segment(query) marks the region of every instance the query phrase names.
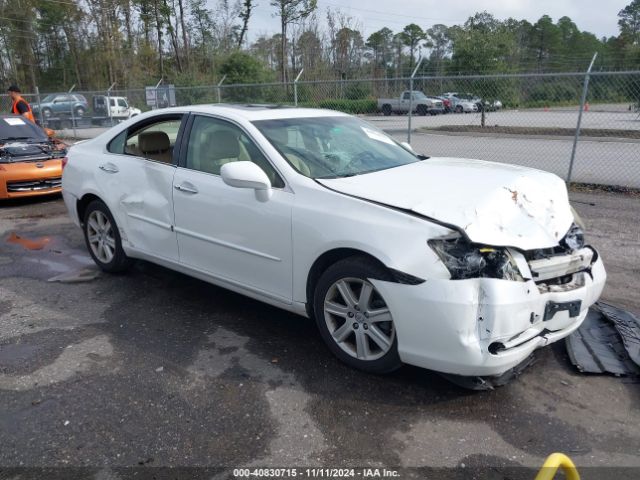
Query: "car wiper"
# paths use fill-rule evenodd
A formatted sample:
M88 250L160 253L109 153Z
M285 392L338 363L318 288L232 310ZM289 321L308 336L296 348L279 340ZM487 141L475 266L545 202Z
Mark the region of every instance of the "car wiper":
M1 138L0 141L6 143L7 141L11 141L30 140L34 140L38 141L33 137L23 136L19 137L15 136L13 136L9 137Z

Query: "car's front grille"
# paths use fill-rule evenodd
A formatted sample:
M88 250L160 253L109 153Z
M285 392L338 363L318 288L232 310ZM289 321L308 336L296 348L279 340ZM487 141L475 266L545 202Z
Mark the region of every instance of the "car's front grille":
M55 178L27 181L11 181L7 182L7 192L23 192L45 190L53 189L61 187L61 177L55 177Z

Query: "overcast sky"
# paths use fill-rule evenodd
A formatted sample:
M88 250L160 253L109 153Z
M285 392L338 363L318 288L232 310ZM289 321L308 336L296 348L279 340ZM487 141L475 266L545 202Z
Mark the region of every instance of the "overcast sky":
M568 16L576 23L579 29L589 31L600 37L618 34L617 13L632 1L630 0L318 0L320 25L324 25L324 14L326 7L337 8L358 20L365 40L373 32L385 27L398 31L410 23L416 23L425 29L436 23L443 23L447 25L460 24L476 12L486 10L501 20L510 17L534 22L546 13L556 21L563 16ZM251 41L262 33L270 34L277 33L279 29L278 19L271 16L275 8L270 6L270 0L257 0L257 5L250 21L249 36ZM207 0L212 8L218 0Z

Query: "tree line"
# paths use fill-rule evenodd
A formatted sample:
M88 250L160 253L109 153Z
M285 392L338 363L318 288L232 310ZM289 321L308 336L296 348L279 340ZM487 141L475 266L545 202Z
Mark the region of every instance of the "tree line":
M398 32L385 27L364 38L359 20L338 9L321 9L315 0L270 0L269 8L279 24L279 33L249 37L251 20L257 6L254 0L220 0L212 7L204 0L0 0L0 78L5 84L17 83L27 92L38 86L41 91L65 90L75 83L77 90L103 89L114 82L119 89L136 88L157 83L159 79L182 86L212 84L226 74L226 83L251 83L291 81L303 67L306 79L392 78L408 75L422 56L420 73L429 76L530 72L584 71L594 52L600 53L595 67L604 70L628 70L640 68L640 0L634 0L618 14L618 35L602 38L582 30L566 15L556 21L544 14L536 23L510 18L503 21L486 12L476 13L460 25L447 26L442 24L423 26L411 22Z

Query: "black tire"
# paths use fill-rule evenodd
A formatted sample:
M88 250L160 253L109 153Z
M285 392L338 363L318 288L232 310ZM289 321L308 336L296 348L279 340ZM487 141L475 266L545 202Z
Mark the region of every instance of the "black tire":
M125 253L122 247L121 239L117 225L107 206L101 200L94 200L85 209L83 221L83 231L86 245L89 252L95 263L104 271L110 273L120 273L125 271L132 265L132 260ZM89 221L92 213L97 211L102 213L109 221L112 229L115 246L113 257L110 261L106 262L97 257L89 240Z
M325 299L336 282L345 279L359 280L376 279L391 280L391 276L385 267L365 257L353 256L339 261L329 267L319 278L314 289L313 306L315 320L321 335L326 344L333 354L349 366L371 373L379 374L388 373L400 368L402 364L397 351L397 336L392 321L383 327L392 340L387 351L381 350L379 358L368 360L359 359L345 351L332 336L328 324L325 314ZM378 291L372 294L371 303L382 301L382 305L387 306ZM358 323L353 319L345 318L344 324ZM369 347L377 347L376 343L372 343L365 334ZM351 328L347 328L353 337L355 341L356 332L351 332ZM363 331L367 329L366 323L361 323ZM370 321L361 316L365 322Z
M419 115L424 116L426 116L428 112L428 109L426 105L418 105L416 111Z
M82 107L77 107L74 109L74 113L75 117L83 117L85 113L85 109Z
M46 119L50 118L52 115L52 110L49 108L43 108L42 111L43 118Z
M384 104L381 109L384 116L390 116L392 112L392 109L390 105L386 104Z
M463 107L461 105L457 105L455 108L455 112L458 113L463 113Z

